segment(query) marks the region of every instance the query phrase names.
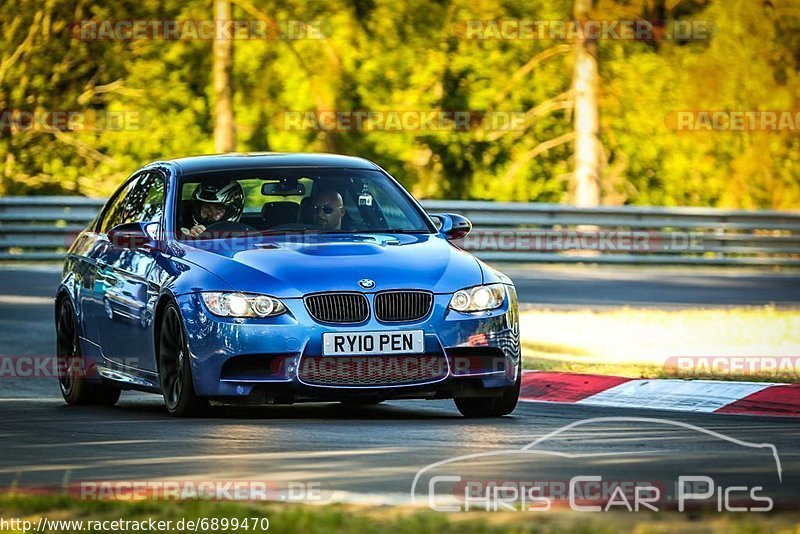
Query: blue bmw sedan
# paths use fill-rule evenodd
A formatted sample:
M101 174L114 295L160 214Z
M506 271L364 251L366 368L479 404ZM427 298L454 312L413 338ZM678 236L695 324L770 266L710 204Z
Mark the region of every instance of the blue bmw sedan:
M457 247L472 226L466 218L453 214L427 214L406 190L377 164L359 158L325 154L265 154L199 156L152 163L133 173L112 196L93 222L75 239L68 252L54 303L61 391L68 404L115 404L122 389L162 393L168 412L175 416L200 415L210 402L255 404L309 402L376 404L389 399L453 399L459 411L467 417L496 417L512 413L518 400L521 376L517 297L511 279Z

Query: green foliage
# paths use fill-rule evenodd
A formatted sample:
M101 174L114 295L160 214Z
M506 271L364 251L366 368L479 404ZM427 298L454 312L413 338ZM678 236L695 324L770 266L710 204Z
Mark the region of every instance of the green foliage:
M234 107L239 151L331 151L363 156L377 161L420 197L559 202L569 201L569 182L573 165L571 92L572 76L572 42L553 40L461 39L455 25L463 21L500 19L569 20L572 0L513 2L509 0L350 0L314 1L234 0L235 19L318 21L327 39L237 40L234 44ZM704 205L755 208L800 207L800 136L795 132L678 132L669 128L665 117L679 110L792 110L800 93L800 8L795 0L631 0L601 0L596 2L594 19L707 21L713 29L710 40L649 42L610 40L599 41L601 139L604 149L601 179L605 204ZM125 176L147 161L213 151L212 41L205 40L78 40L70 32L70 24L82 20L204 20L214 16L209 0L20 0L0 5L0 110L91 110L135 113L140 126L123 131L0 131L0 194L63 194L108 195ZM527 113L523 127L505 132L474 127L467 131L286 131L279 119L283 111L489 110Z

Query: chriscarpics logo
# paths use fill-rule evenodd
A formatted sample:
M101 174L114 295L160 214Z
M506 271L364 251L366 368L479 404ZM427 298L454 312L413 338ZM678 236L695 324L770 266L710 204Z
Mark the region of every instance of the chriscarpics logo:
M665 419L628 417L604 417L578 421L560 428L518 448L478 452L441 460L421 468L412 481L411 500L442 512L496 511L533 512L567 510L592 513L614 511L645 512L707 510L722 512L766 512L791 501L786 496L780 459L776 447L770 443L754 443L684 422Z

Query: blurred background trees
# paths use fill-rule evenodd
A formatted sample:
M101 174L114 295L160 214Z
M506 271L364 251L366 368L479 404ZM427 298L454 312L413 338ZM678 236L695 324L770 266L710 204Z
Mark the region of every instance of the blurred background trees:
M0 110L62 110L137 111L143 120L133 131L0 131L0 194L61 194L108 195L127 174L147 161L233 148L240 151L331 151L364 156L381 164L419 197L584 203L682 205L758 208L800 207L800 135L796 132L675 132L664 119L677 110L800 110L800 0L505 0L309 0L18 0L0 5ZM455 30L462 21L502 19L567 20L585 13L600 20L708 21L712 37L698 40L552 40L466 39ZM286 131L275 121L282 111L489 110L525 113L523 129L434 132ZM80 40L73 37L70 24L81 20L206 20L225 16L226 6L236 20L316 21L326 39L210 40Z

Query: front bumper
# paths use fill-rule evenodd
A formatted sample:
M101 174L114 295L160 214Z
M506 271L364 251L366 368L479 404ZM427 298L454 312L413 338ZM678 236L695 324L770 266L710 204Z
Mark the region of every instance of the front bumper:
M421 321L391 324L380 323L372 315L367 322L357 325L326 325L314 321L308 313L302 299L284 299L288 312L278 317L266 319L233 319L214 316L206 309L198 293L182 295L177 300L186 328L196 394L202 397L257 402L296 402L310 400L420 398L443 398L499 395L506 388L514 385L521 367L517 297L513 286L507 286L508 299L500 309L478 314L462 314L448 309L451 294L435 295L431 313ZM323 334L327 332L393 332L399 330L424 330L424 357L437 357L445 362L443 372L425 379L366 383L338 379L335 384L310 383L304 373L309 363L335 357L321 357ZM374 296L367 294L371 310ZM354 359L365 360L376 356L363 356ZM406 359L414 359L412 355L402 355Z

